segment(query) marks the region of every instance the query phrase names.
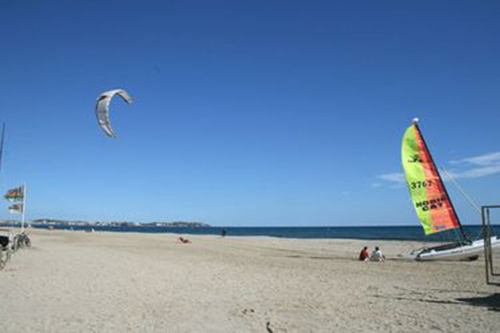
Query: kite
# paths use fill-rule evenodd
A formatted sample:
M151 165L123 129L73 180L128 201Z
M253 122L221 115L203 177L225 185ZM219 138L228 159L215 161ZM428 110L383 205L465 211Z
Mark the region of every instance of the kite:
M132 104L133 100L129 94L125 90L121 89L117 89L113 90L110 90L103 93L98 97L96 105L96 115L100 126L108 137L117 138L111 126L109 116L109 105L111 101L115 95L119 95L127 104Z

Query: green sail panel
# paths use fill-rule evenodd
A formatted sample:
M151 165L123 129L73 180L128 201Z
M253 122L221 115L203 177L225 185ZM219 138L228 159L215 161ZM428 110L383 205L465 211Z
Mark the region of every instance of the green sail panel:
M405 171L406 181L416 212L426 234L431 234L437 232L460 227L460 222L446 191L444 185L423 138L416 121L406 130L403 138L402 149L402 163Z

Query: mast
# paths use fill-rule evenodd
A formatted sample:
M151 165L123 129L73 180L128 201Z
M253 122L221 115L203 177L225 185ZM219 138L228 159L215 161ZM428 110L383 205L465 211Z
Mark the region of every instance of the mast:
M0 170L2 169L3 151L4 144L5 128L5 123L3 123L2 130L2 132L0 144Z
M430 164L433 168L439 179L442 185L443 190L447 197L452 210L453 214L457 221L459 226L460 234L466 242L470 242L464 230L461 222L456 212L455 208L442 179L442 178L437 168L431 153L424 138L418 125L418 118L412 119L412 123L419 134L423 144L428 154L430 160Z
M22 211L21 228L21 233L24 233L25 215L26 207L26 202L27 190L26 183L24 183L23 186L23 200Z

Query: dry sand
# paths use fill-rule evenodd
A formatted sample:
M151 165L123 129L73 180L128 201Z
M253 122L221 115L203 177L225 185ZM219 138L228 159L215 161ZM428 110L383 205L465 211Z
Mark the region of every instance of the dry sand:
M34 230L30 233L34 247L18 251L0 274L0 326L2 332L346 332L500 332L500 286L489 286L485 284L483 259L473 262L432 262L422 263L397 260L397 253L406 253L422 244L412 242L386 241L382 242L350 240L304 240L261 237L226 237L185 235L193 244L182 244L177 241L178 235ZM355 261L360 248L365 244L371 248L379 244L389 260L382 263Z

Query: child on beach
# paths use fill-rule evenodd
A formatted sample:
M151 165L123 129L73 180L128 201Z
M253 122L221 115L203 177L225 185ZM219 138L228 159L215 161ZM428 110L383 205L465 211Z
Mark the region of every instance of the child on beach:
M372 261L376 261L381 262L385 260L385 257L379 247L377 246L373 252L372 253L370 259Z
M361 251L359 255L359 260L361 261L365 261L369 260L369 257L368 248L365 246Z

